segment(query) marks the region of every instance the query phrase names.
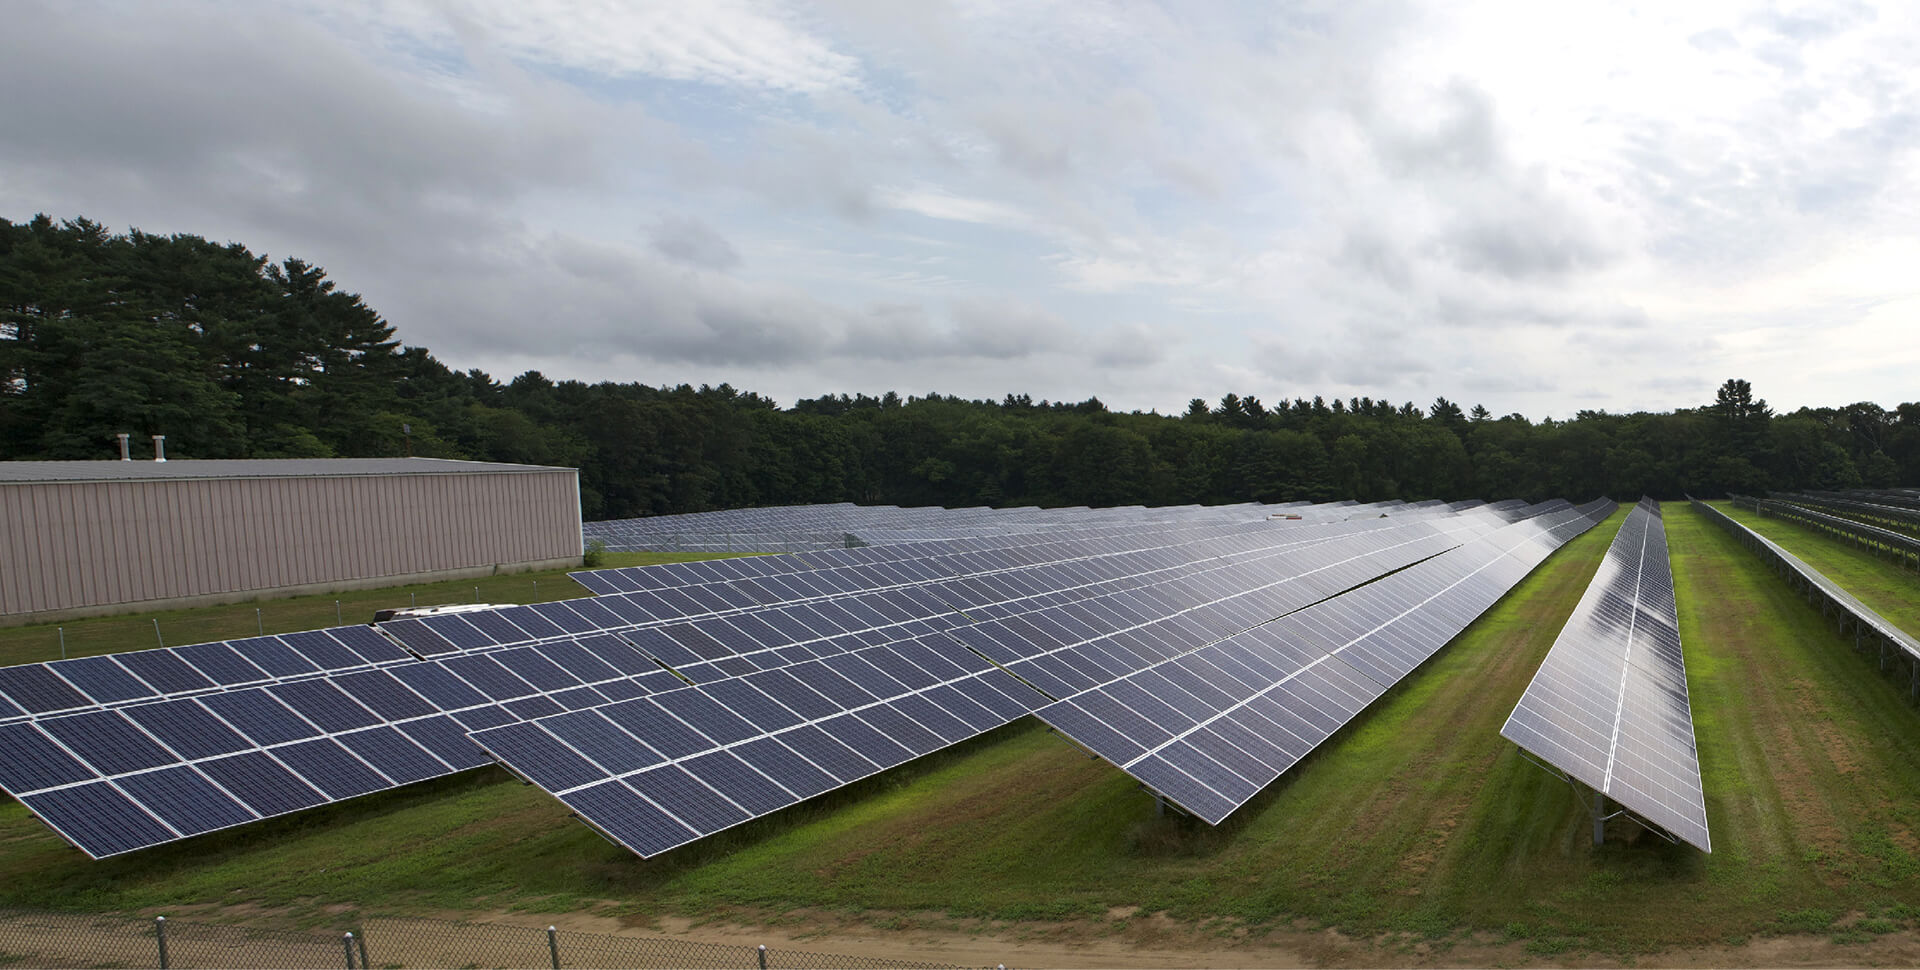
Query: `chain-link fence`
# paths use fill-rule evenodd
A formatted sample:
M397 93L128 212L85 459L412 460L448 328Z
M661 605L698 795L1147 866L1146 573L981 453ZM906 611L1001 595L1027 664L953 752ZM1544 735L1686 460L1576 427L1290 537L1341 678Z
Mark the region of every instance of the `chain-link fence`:
M759 946L703 943L661 937L617 936L494 924L411 919L368 919L355 931L289 931L187 921L0 909L0 967L99 968L359 968L696 968L719 970L789 970L939 968L947 965Z

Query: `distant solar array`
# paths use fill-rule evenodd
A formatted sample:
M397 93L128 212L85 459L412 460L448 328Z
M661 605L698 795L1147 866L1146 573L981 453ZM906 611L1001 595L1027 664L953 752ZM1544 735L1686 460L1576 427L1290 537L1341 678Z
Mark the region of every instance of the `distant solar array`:
M1711 849L1663 521L1657 503L1644 498L1624 523L1592 581L1502 731L1503 736L1652 825L1707 852Z
M1407 507L1397 502L1367 504L1340 502L1317 505L1297 502L1271 505L1255 503L1215 506L1083 508L977 508L955 509L837 504L740 509L584 523L584 540L602 542L610 551L744 551L795 552L956 538L1030 533L1113 524L1128 526L1164 525L1247 524L1279 515L1326 521L1382 509ZM1414 507L1439 505L1431 501Z
M1920 569L1920 536L1872 524L1855 515L1823 511L1812 503L1798 500L1763 499L1734 494L1730 499L1734 504L1752 509L1761 514L1789 519L1859 544L1873 551L1891 556L1916 569Z
M1605 512L1509 502L1295 506L1300 521L1271 521L1266 506L1207 513L1143 509L1047 510L1016 529L987 511L913 529L979 534L874 546L575 574L595 597L0 669L0 785L88 854L103 857L499 761L552 792L598 830L643 855L651 855L1041 710L1064 733L1099 751L1099 730L1064 723L1100 695L1127 707L1135 689L1161 692L1193 725L1172 727L1152 757L1230 800L1261 773L1242 770L1239 785L1215 780L1186 751L1221 759L1217 736L1271 768L1283 762L1229 726L1297 691L1346 690L1345 714L1300 712L1326 734L1440 645L1558 544ZM1142 780L1196 815L1218 821L1220 803L1155 768L1136 766ZM1271 733L1288 752L1314 734L1295 725ZM1220 708L1218 718L1193 709L1195 699ZM1336 643L1332 631L1364 632Z

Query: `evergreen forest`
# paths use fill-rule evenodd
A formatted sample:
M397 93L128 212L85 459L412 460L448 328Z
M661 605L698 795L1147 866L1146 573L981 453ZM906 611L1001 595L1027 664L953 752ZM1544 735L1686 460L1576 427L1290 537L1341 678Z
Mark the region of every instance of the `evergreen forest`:
M783 408L766 396L730 387L555 381L533 370L502 381L478 370L453 370L423 347L402 345L392 324L316 266L190 235L118 234L84 218L58 222L43 215L22 223L0 219L0 459L115 458L114 433L167 434L169 458L373 457L411 455L579 467L586 518L615 518L743 506L830 502L963 506L1182 504L1334 499L1667 497L1920 483L1920 401L1888 409L1866 402L1775 413L1744 379L1725 380L1711 401L1664 413L1583 411L1566 420L1532 419L1438 398L1429 403L1234 394L1194 399L1181 415L1114 412L1097 399L1053 403L1014 393L997 402L941 395L826 395Z

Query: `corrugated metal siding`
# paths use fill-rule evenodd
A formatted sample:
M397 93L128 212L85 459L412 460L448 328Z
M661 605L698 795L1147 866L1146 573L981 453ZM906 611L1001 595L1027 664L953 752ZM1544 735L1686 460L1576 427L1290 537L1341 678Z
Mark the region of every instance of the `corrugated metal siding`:
M571 469L548 472L0 484L0 613L12 614L255 590L578 556L580 549L576 474Z

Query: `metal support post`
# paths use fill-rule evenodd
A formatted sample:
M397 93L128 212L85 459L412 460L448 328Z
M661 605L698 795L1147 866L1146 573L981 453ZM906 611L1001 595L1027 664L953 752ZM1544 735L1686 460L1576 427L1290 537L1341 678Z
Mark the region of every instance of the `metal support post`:
M336 619L338 625L344 625L340 601L337 598L335 602L336 608Z
M1605 795L1596 791L1593 809L1593 843L1596 847L1604 844L1607 800Z
M64 626L57 628L58 632L61 660L66 659L66 650L64 638Z
M161 970L169 970L170 964L166 931L166 920L165 916L158 916L155 921L158 950L158 963Z
M758 946L757 951L758 964L759 970L767 970L767 947L763 944Z
M363 929L356 937L356 944L359 952L360 966L363 970L367 970L371 966L367 951L365 938Z
M256 608L256 622L258 635L264 636L264 632L263 617L261 608Z
M557 931L555 926L551 925L547 928L547 933L552 970L560 970L560 959L557 946Z
M342 940L345 959L345 967L349 970L355 970L354 935L351 931L344 933Z
M163 638L162 638L157 618L152 620L157 642L163 649L165 645Z

